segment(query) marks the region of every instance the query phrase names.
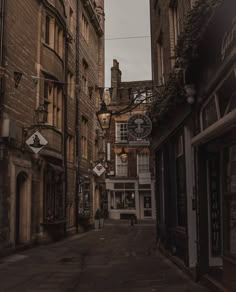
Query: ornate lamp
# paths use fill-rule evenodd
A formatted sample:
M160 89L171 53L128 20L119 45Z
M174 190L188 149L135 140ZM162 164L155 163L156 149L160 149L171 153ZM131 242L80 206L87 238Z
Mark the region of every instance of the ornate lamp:
M109 129L111 120L112 112L113 111L108 110L106 105L104 101L101 102L101 107L99 111L97 113L96 111L97 118L101 127L103 130L108 129Z
M128 154L125 150L123 146L122 149L120 153L118 154L120 158L122 163L126 163L128 159Z
M36 117L36 122L37 124L41 124L45 123L46 119L47 112L43 104L40 104L36 110L35 109Z

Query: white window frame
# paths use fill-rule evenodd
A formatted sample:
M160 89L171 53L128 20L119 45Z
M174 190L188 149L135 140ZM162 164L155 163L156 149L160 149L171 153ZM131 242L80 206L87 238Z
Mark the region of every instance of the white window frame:
M115 127L115 134L116 142L121 143L127 143L128 141L128 133L127 122L116 122Z
M127 177L128 175L128 161L124 163L125 162L122 162L119 156L119 154L116 154L116 176L118 176Z
M137 156L137 176L140 173L149 173L150 171L150 154L148 153L138 153Z

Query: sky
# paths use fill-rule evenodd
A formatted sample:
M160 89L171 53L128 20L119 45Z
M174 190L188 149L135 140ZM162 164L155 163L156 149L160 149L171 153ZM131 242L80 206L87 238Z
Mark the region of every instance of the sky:
M149 5L149 0L105 0L105 77L105 87L110 87L110 69L113 63L113 59L116 59L119 63L120 68L122 72L122 81L126 81L151 80L151 60L150 37ZM112 39L113 38L128 38L129 39ZM142 37L144 36L149 36L144 38L133 38L136 37Z

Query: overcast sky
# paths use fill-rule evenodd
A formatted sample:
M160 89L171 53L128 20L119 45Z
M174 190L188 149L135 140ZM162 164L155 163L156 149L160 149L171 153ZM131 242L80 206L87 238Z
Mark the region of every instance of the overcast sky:
M110 88L110 68L112 67L113 59L115 59L119 62L122 73L122 81L149 80L151 79L150 37L144 38L139 38L119 39L111 40L111 38L122 38L131 37L150 36L149 5L149 0L105 0L105 86Z

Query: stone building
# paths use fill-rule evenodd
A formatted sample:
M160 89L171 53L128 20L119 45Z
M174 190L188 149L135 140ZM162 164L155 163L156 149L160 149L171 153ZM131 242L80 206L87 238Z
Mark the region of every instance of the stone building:
M153 141L153 150L156 156L156 190L158 222L157 227L157 234L161 249L165 250L180 265L185 268L198 279L202 279L216 291L235 291L235 243L234 164L235 108L234 104L235 92L235 2L229 0L201 1L160 1L150 1L151 11L152 57L154 82L163 85L162 93L159 99L154 105L151 113L154 122Z
M100 96L99 89L104 87L104 0L91 1L83 0L80 3L79 17L80 21L79 59L80 69L79 75L80 85L79 116L78 118L79 122L79 175L79 214L83 214L93 219L96 209L100 208L100 198L104 188L104 184L100 178L93 172L93 170L103 151L101 148L103 144L102 134L99 129L97 119L95 114L98 109Z
M128 123L135 117L134 125L141 128L139 129L143 135L144 129L148 130L148 123L141 124L145 122L142 119L151 103L152 89L152 81L148 80L144 81L134 81L128 82L122 81L121 77L122 73L119 67L119 63L113 59L113 66L111 69L111 81L109 109L120 114L115 114L109 130L106 134L107 150L107 160L108 166L107 170L106 183L108 207L108 217L114 219L128 219L135 215L139 219L151 219L155 218L155 207L154 188L153 167L149 149L150 144L149 135L138 137L130 134ZM127 155L127 161L122 161L121 154L123 150ZM139 126L135 124L140 122ZM139 102L143 99L143 103Z
M79 119L82 99L90 100L89 96L80 95L80 88L83 84L82 77L83 64L81 55L82 47L82 19L83 4L89 9L89 13L96 13L97 19L87 28L88 33L99 22L103 23L103 3L99 0L97 9L94 1L59 0L53 1L30 1L24 0L19 3L14 1L1 1L1 31L0 44L1 48L0 103L0 248L13 248L19 245L60 238L68 233L75 232L78 228L77 223L80 168L81 144L81 125ZM98 64L88 73L94 80L102 82L103 70L103 40L98 38L92 38L94 51L89 52L94 56L97 51L97 56L93 63ZM95 109L91 106L90 113ZM95 129L91 137L95 135ZM89 151L95 151L92 147Z

